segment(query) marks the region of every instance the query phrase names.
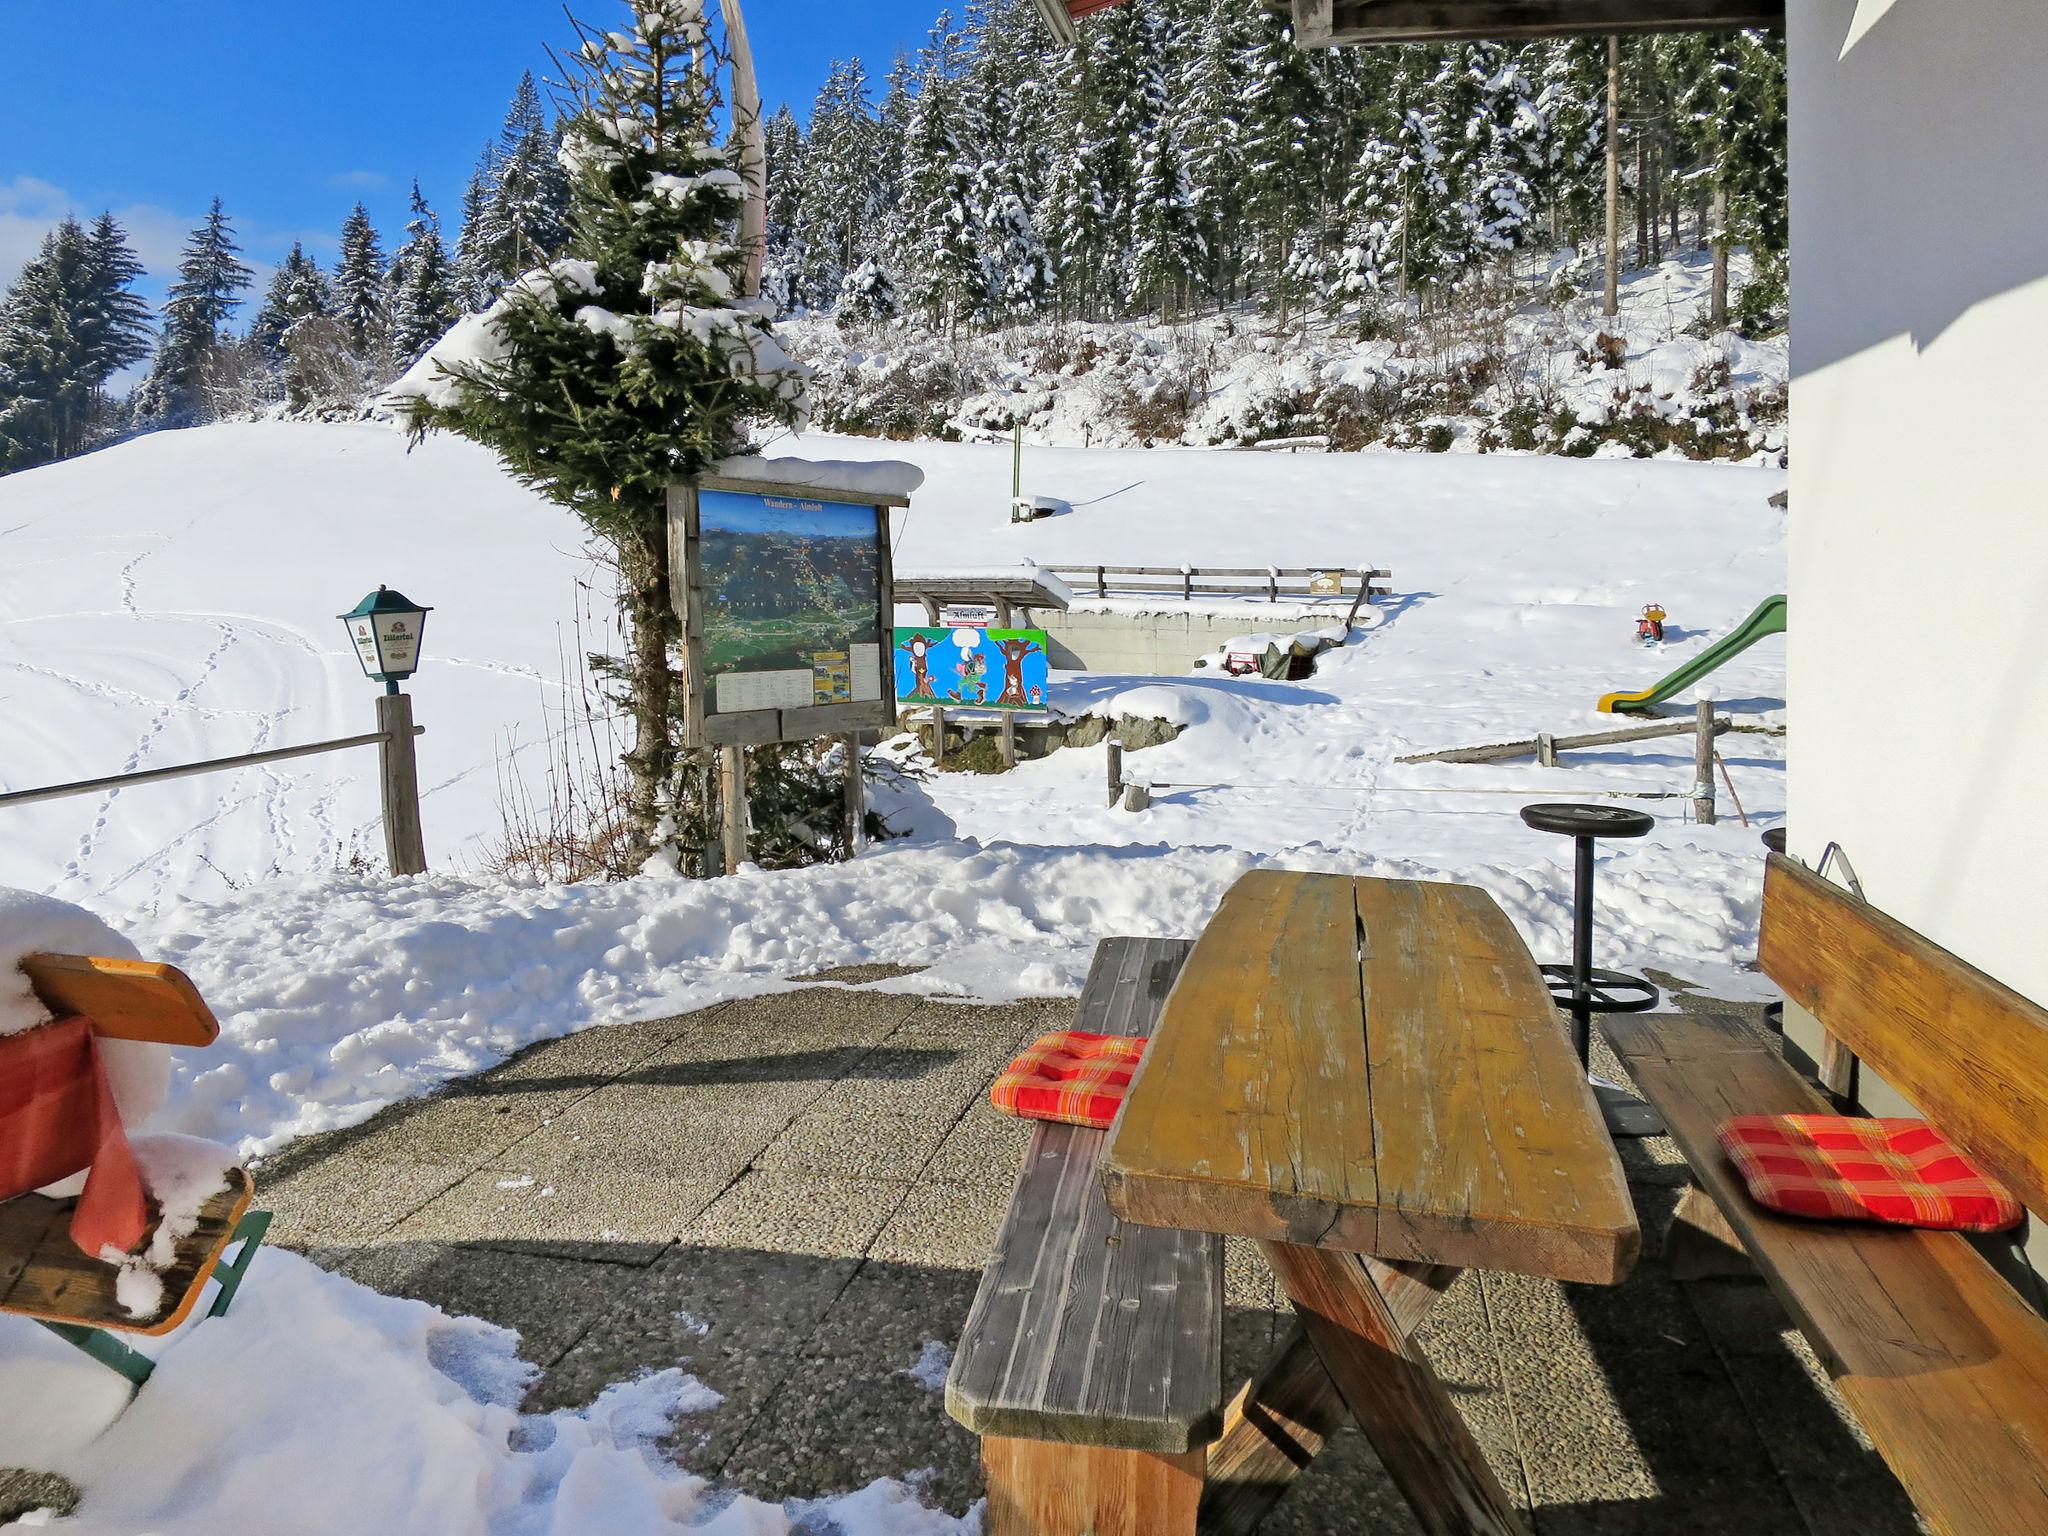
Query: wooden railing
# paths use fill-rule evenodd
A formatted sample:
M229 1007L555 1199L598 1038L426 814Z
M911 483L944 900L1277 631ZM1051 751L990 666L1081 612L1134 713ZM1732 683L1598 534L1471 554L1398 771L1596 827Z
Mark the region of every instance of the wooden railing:
M1090 592L1098 598L1135 594L1173 594L1188 602L1198 596L1263 597L1268 603L1277 603L1284 597L1306 600L1354 595L1361 602L1392 594L1392 587L1374 584L1391 579L1390 570L1332 565L1314 568L1219 568L1116 566L1047 566L1078 592Z

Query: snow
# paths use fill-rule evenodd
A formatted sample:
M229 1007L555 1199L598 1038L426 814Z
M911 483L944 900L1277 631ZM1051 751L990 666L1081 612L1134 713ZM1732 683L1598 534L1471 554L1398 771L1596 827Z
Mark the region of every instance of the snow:
M918 1359L902 1373L930 1392L943 1392L952 1365L953 1351L943 1340L927 1339L922 1343Z
M719 1395L673 1367L610 1386L584 1408L528 1415L517 1404L537 1369L516 1357L516 1334L414 1301L388 1298L280 1250L262 1249L227 1315L189 1322L170 1342L138 1341L162 1360L149 1385L123 1413L125 1383L22 1318L0 1318L10 1391L0 1395L0 1447L8 1458L63 1474L86 1490L78 1515L57 1527L80 1536L214 1536L226 1530L301 1536L345 1528L394 1536L616 1536L624 1532L701 1531L716 1536L783 1536L833 1523L848 1536L967 1536L979 1526L922 1507L909 1487L887 1480L838 1498L770 1505L674 1468L656 1446L681 1420L717 1411Z
M1601 693L1654 681L1783 587L1782 474L1720 465L1518 457L1026 449L1026 474L1076 509L1044 523L1007 522L1008 445L916 444L917 503L893 519L900 570L1015 572L1048 564L1385 566L1396 589L1307 680L1055 676L1062 712L1152 715L1186 727L1177 741L1126 756L1127 770L1160 786L1145 814L1105 805L1102 748L1071 749L997 777L955 774L875 793L876 807L907 833L849 866L690 883L655 874L608 887L522 884L489 872L501 772L527 772L563 700L562 655L596 646L564 622L587 566L575 525L464 443L438 437L412 452L385 426L259 424L163 434L0 482L0 594L22 621L0 627L0 657L24 730L0 770L7 788L365 730L373 695L332 616L382 579L435 606L415 693L431 874L396 881L381 874L373 754L362 750L7 812L17 880L89 905L196 980L224 1024L215 1047L183 1054L156 1128L220 1140L247 1157L483 1067L543 1036L786 986L789 975L872 960L933 967L902 985L991 999L1077 988L1099 936L1193 933L1236 876L1261 862L1473 881L1498 897L1542 957L1567 951L1570 916L1566 849L1520 827L1517 800L1689 788L1690 743L1677 740L1567 756L1565 768L1396 764L1408 752L1611 725L1592 708ZM1757 828L1691 826L1677 799L1641 802L1662 818L1651 838L1602 852L1601 961L1727 978L1754 952ZM1713 678L1724 709L1743 725L1781 724L1783 640L1760 644ZM1783 814L1782 740L1752 733L1723 743L1744 806L1766 826ZM894 478L904 444L807 436L770 445L762 474L800 455ZM1634 646L1634 613L1653 598L1670 609L1671 643L1655 653ZM1245 632L1288 633L1291 616L1247 603Z
M51 1015L35 994L20 964L26 956L41 953L80 954L116 958L138 958L130 943L92 913L76 905L26 891L0 886L0 1035L17 1033L50 1022Z
M735 455L720 462L711 473L718 478L749 483L768 483L906 498L917 492L924 482L924 472L914 464L891 460L812 460L789 457L766 459L756 455Z

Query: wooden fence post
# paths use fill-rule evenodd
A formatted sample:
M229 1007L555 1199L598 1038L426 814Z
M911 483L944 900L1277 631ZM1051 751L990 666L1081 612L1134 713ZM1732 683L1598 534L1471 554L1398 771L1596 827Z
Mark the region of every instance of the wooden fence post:
M1108 795L1110 805L1115 806L1122 793L1123 749L1119 741L1112 736L1106 743Z
M720 803L721 807L723 873L733 874L747 859L747 813L745 779L744 747L735 744L718 747Z
M845 777L845 803L849 826L849 855L858 855L866 847L865 828L866 799L862 763L861 732L851 732L844 738L847 757Z
M411 697L403 693L386 693L377 697L377 721L384 738L380 745L380 786L388 867L393 876L424 874L426 867L419 802Z
M1696 701L1695 739L1696 783L1694 789L1694 804L1695 820L1702 825L1714 825L1716 821L1714 781L1714 701L1710 698L1701 698Z
M945 756L945 713L942 706L933 705L930 711L932 730L932 747L931 754L935 768L942 768Z

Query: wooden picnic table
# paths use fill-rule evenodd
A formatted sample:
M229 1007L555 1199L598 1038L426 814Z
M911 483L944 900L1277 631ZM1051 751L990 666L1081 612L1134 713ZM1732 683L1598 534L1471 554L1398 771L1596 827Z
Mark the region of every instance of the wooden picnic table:
M1542 975L1503 911L1480 889L1450 884L1259 870L1237 882L1190 954L1112 1134L1101 1169L1109 1206L1125 1221L1257 1239L1299 1313L1320 1372L1299 1345L1240 1393L1209 1460L1210 1499L1229 1504L1228 1480L1245 1480L1250 1525L1302 1459L1301 1445L1278 1444L1288 1426L1328 1417L1314 1395L1339 1393L1429 1533L1520 1532L1522 1522L1412 1335L1434 1300L1469 1266L1600 1285L1618 1282L1631 1268L1641 1239L1622 1170Z

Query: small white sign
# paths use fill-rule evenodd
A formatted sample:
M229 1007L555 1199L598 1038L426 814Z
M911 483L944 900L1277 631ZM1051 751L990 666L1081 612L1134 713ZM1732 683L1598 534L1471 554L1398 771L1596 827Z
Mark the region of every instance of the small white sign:
M878 645L856 645L850 649L851 686L852 699L857 702L876 701L882 699L882 647Z
M814 703L814 673L808 669L723 673L714 678L715 710L719 713L728 713L807 708Z
M940 625L946 628L968 628L985 629L996 623L997 611L993 605L960 605L946 605L941 608Z

